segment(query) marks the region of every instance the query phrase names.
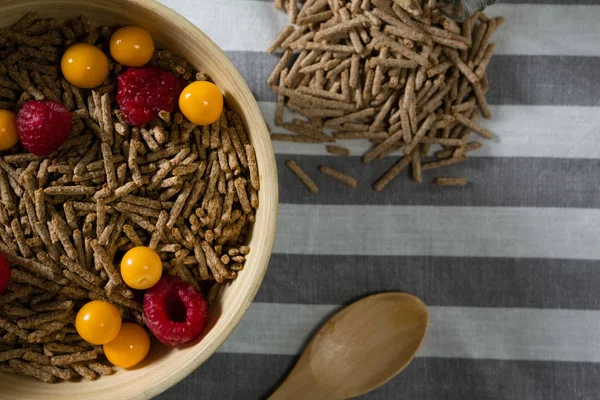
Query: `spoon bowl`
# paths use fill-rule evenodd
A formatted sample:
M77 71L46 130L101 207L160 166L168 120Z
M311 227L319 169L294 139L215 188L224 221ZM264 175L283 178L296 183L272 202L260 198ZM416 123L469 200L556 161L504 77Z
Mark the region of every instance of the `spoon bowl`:
M297 364L288 377L270 398L272 400L295 399L342 399L359 396L373 390L387 382L403 370L412 361L424 338L428 327L429 315L425 304L418 298L407 293L390 292L369 296L350 305L339 312L324 324L308 345Z

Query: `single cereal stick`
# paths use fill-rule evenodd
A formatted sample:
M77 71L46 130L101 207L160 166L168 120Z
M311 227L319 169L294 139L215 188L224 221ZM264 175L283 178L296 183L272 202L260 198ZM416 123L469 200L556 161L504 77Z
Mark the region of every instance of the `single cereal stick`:
M259 203L259 198L258 191L252 187L249 188L250 196L249 194L250 199L250 203L253 209L258 209ZM217 231L216 227L215 230L216 231Z
M235 187L242 209L246 213L251 213L252 209L246 190L246 186L247 182L245 178L240 177L235 180Z
M93 371L101 375L110 375L114 373L113 369L110 367L100 363L95 362L87 363L87 367Z
M120 275L115 268L105 249L101 246L95 238L90 243L95 253L95 258L97 258L100 264L108 276L109 278L109 288L123 283Z
M451 61L444 61L433 67L429 69L428 69L426 73L429 78L445 73L453 64Z
M384 32L396 36L414 41L420 42L427 45L432 45L432 40L430 35L420 30L406 24L392 17L387 17L385 13L384 13L379 10L374 10L374 14L386 16L385 18L389 21L393 22L393 25L388 25L384 27Z
M253 145L245 145L245 149L247 157L250 177L250 181L252 186L255 190L260 190L260 184L258 166L255 151Z
M162 208L161 202L159 201L133 195L127 195L122 197L122 201L133 204L152 209L157 210L161 210Z
M469 66L462 61L455 50L449 49L444 49L444 53L452 62L458 69L471 83L475 85L480 81L478 77Z
M73 206L73 202L69 200L69 202L64 203L63 208L66 220L71 230L75 230L78 229L78 223L76 214ZM38 188L39 193L43 196L43 191L39 189ZM37 190L35 194L37 195Z
M183 209L181 214L184 218L188 218L192 212L192 210L196 205L196 204L201 197L203 193L206 186L206 181L199 179L197 179L191 192L187 200L187 203Z
M469 142L464 148L463 153L480 149L480 148L484 146L479 142ZM454 148L450 150L443 150L439 151L434 154L436 158L440 159L444 159L452 156L454 152Z
M433 182L435 185L442 186L450 187L465 186L468 184L468 180L466 178L458 177L436 177Z
M494 139L494 135L488 130L482 127L478 124L461 114L455 114L454 116L455 120L464 126L473 131L482 137L486 139L490 140Z
M105 228L106 224L106 207L105 203L103 199L98 199L96 202L96 237L100 237Z
M240 163L244 168L248 168L248 163L247 159L238 131L234 128L230 128L228 132L234 149L238 159ZM233 170L235 168L230 168Z
M160 211L153 209L141 206L137 206L126 202L118 202L114 207L119 211L123 213L127 213L127 212L149 217L154 218L158 218Z
M19 360L16 359L8 361L10 366L17 373L33 377L47 383L51 383L55 382L55 377L51 374L41 369L36 367L33 363L29 363Z
M496 30L498 26L497 25L497 19L493 19L488 22L486 31L482 39L479 47L476 53L474 53L472 60L474 65L476 66L480 64L482 59L484 56L488 46L489 41L491 37Z
M64 250L67 254L72 260L77 260L78 255L76 250L71 242L70 237L72 233L69 228L59 215L55 215L52 219L52 224L56 232L58 238Z
M360 56L357 54L353 54L351 59L350 72L349 84L350 88L355 89L358 87L358 83L360 78Z
M277 107L276 111L275 122L276 126L280 126L283 124L284 112L285 102L285 98L282 94L278 93L277 96ZM279 84L284 85L285 80L287 76L289 70L286 68L281 71L280 75ZM228 131L225 129L229 141L229 145L231 148L231 142L228 135ZM222 150L228 152L231 150L225 148L225 143Z
M477 66L475 73L476 74L478 78L482 79L484 76L488 65L495 51L496 45L495 43L490 43L487 47L478 65Z
M271 54L277 50L283 41L289 37L294 30L294 29L293 25L288 25L278 36L268 49L267 51L270 55Z
M112 146L114 141L113 132L114 127L113 126L111 115L111 98L109 93L104 93L101 98L101 107L99 113L100 125L103 131L103 134L101 138L103 142L105 142Z
M28 332L23 329L20 328L16 325L11 323L7 320L3 318L0 317L0 328L4 329L4 330L17 336L22 339L26 340L28 336Z
M354 112L356 109L354 105L342 102L343 101L330 100L324 99L309 95L287 88L279 86L274 88L276 92L288 97L293 100L297 100L299 104L303 105L307 108L324 108L337 109ZM235 144L232 137L233 144Z
M314 194L318 193L319 189L315 182L302 170L296 162L292 160L287 160L286 164L291 171L301 180L310 191Z
M412 152L412 167L413 179L418 183L422 183L422 172L421 168L420 151L417 147Z
M372 117L377 114L378 110L373 107L354 112L338 118L334 118L327 121L324 124L325 127L334 128L338 125L341 125L345 123Z
M387 119L388 115L396 103L397 99L397 93L395 93L388 97L388 98L381 109L377 114L372 124L369 129L369 131L374 132L381 131L382 126L384 125L384 121Z
M127 224L123 225L123 230L125 234L129 239L135 246L143 246L144 244L131 225Z
M283 55L270 76L267 81L268 86L274 86L276 81L280 76L281 72L285 69L291 58L293 54L293 50L288 49L284 51Z
M351 131L349 132L334 132L333 134L334 138L339 139L364 139L379 140L383 140L387 139L390 135L386 132L379 132L357 131Z
M339 101L346 101L345 95L335 92L335 93L330 91L321 89L302 86L295 89L299 92L318 97L321 97Z
M2 310L7 317L12 318L26 318L31 316L36 313L30 309L18 306L7 304L2 305Z
M78 263L67 257L63 255L60 260L61 262L67 269L88 281L89 282L96 285L103 285L103 280L83 267Z
M326 147L328 153L338 155L344 156L348 156L350 155L350 151L347 149L342 147L329 145Z
M151 132L141 127L140 132L140 133L145 142L150 150L150 151L155 152L160 150L160 147L156 140Z
M317 128L311 125L302 125L298 123L284 123L283 127L288 130L299 134L305 136L312 138L321 142L334 142L335 140L331 137L327 135L322 132L322 128Z
M288 13L290 20L290 24L296 24L297 17L299 12L298 7L297 0L288 0Z
M412 159L412 155L406 155L399 160L394 166L375 183L373 187L375 192L380 192L407 167L411 163Z
M401 128L402 137L405 143L409 145L412 141L412 127L410 123L410 118L408 109L401 107L400 110L401 121L400 121L402 129Z
M136 182L132 181L131 181L117 188L114 192L114 196L115 198L119 198L124 196L136 190L139 186Z
M231 180L227 182L227 193L226 193L222 209L223 213L222 212L221 220L225 223L229 222L231 217L232 207L236 193L235 181Z
M217 184L219 173L220 175L220 166L217 160L212 159L214 161L209 160L209 162L212 162L208 179L208 185L207 183L205 194L202 203L202 207L206 209L210 200L214 196ZM216 157L216 153L212 152L211 156L214 154Z
M305 26L311 24L318 24L318 23L330 20L333 16L333 12L328 10L306 16L299 16L295 24ZM307 7L305 7L301 10L303 10ZM302 15L302 11L301 13L300 15Z
M47 343L43 345L44 350L53 353L75 353L82 352L86 351L86 347L66 344L58 343Z
M163 240L165 227L167 226L167 222L169 219L169 213L163 210L160 214L156 223L156 229L153 233L150 241L148 247L154 250L156 250L160 241Z
M57 320L61 320L70 316L71 314L70 310L61 310L40 314L27 318L21 319L16 322L20 329L35 328L39 325L43 324L47 322L52 322Z
M136 301L117 294L107 294L108 299L112 302L122 306L125 307L141 312L143 311L142 304Z
M353 188L358 188L358 181L354 178L350 176L344 174L334 169L330 168L326 166L320 166L319 169L322 173L331 177Z
M27 351L27 349L23 348L19 348L21 349L13 349L5 351L0 352L0 362L5 362L13 359L17 359L22 357Z
M9 181L6 174L4 170L0 169L0 195L2 202L6 208L9 213L15 212L17 209L12 190L10 186Z
M422 164L422 170L424 171L441 167L445 167L451 165L465 161L466 161L467 157L463 155L463 156L444 159L437 161Z
M464 102L456 105L454 105L450 108L451 113L455 114L464 112L471 111L476 105L475 99L471 99L469 100Z
M388 59L376 58L371 58L368 63L369 68L374 68L378 66L380 67L401 69L404 68L408 69L415 68L419 65L416 61L410 60L405 60L389 58Z
M218 121L210 125L211 127L210 146L212 150L219 148L221 145L221 138L220 131L221 123L222 122ZM223 112L220 118L221 120L226 117L225 116Z
M75 373L71 370L69 369L61 368L49 365L41 365L40 368L45 372L49 373L54 376L65 381L73 379L75 377Z
M87 351L85 352L81 352L69 354L62 355L51 357L51 365L56 366L69 365L80 362L95 360L98 358L98 353L95 351Z
M37 276L40 276L44 278L63 285L68 283L65 279L59 276L48 263L39 263L31 259L21 257L13 253L8 249L0 245L0 249L6 258L11 264L19 266ZM24 282L26 280L31 276L21 271L17 272L13 271L13 274L17 274ZM43 281L39 280L35 280L41 285ZM59 287L53 286L51 288L57 288Z
M32 305L32 309L37 312L49 311L62 310L69 310L73 309L74 305L73 301L66 300L68 301L56 301L52 302Z
M413 149L417 146L425 135L429 130L433 124L436 119L436 115L432 112L423 123L415 135L410 144L406 145L402 148L403 152L407 155L412 153Z
M106 179L108 184L108 187L112 190L116 189L118 185L117 182L114 161L110 144L106 142L101 142L101 150L103 158L106 175Z
M49 365L50 363L50 357L44 355L33 351L26 351L22 358L27 361L31 361L42 365Z
M487 23L480 23L475 30L472 36L472 46L468 51L468 55L467 60L473 61L478 52L481 45L482 40L486 32L488 25Z
M51 186L44 189L44 194L51 196L91 196L97 191L94 187L81 186Z
M190 184L186 184L181 192L177 198L171 210L168 221L167 221L166 225L170 230L174 227L177 219L181 213L192 190L192 186ZM218 162L215 161L214 164L218 165Z
M13 232L13 235L21 253L25 258L29 258L32 256L32 252L26 242L24 234L19 220L16 218L11 221L11 228Z
M461 139L448 139L444 138L428 137L423 137L420 142L426 144L439 144L443 146L450 146L459 147L463 145L463 140Z
M229 273L222 262L219 257L215 252L212 246L205 241L201 241L201 247L205 255L207 264L213 274L214 277L217 282L222 282L229 274Z
M126 217L137 225L139 226L150 233L154 232L156 228L154 224L150 223L148 220L141 216L135 213L131 212L125 212Z
M29 28L33 25L35 21L39 19L39 15L35 12L29 12L22 17L9 28L13 32L21 32Z

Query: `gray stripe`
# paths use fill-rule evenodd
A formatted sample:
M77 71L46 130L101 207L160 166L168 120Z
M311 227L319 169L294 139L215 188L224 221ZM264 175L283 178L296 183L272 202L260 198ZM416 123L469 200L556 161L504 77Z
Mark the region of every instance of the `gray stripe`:
M481 258L377 256L327 256L274 254L271 258L270 267L255 301L270 303L343 304L376 292L387 291L408 291L419 295L429 306L495 307L557 308L564 309L600 309L600 298L596 295L600 282L600 262L587 260L560 260L500 258L492 259Z
M518 308L500 308L429 306L430 322L427 336L417 357L437 357L458 358L587 362L600 362L600 343L597 332L600 327L600 310L573 310ZM221 347L219 352L294 355L299 353L314 330L341 308L336 305L321 305L266 303L253 303L237 328Z
M384 206L362 205L358 206L293 204L281 204L279 208L279 221L274 252L284 254L349 255L385 255L389 256L406 255L416 256L497 257L594 260L600 259L600 248L597 244L597 238L600 234L600 209L554 208L478 207L406 206L388 205Z
M570 105L593 106L600 105L600 80L596 79L600 66L600 57L531 56L499 55L494 57L488 69L488 74L491 85L490 91L487 95L489 104L560 105ZM260 52L242 52L235 51L226 53L248 83L258 101L276 101L276 96L266 85L266 81L278 60L278 56Z
M475 157L462 164L423 173L424 184L420 185L413 181L408 171L400 176L383 191L378 193L371 191L371 185L385 173L399 158L391 157L364 165L358 157L298 156L278 154L276 158L280 177L280 202L301 204L414 205L548 207L600 208L600 189L597 184L600 160L580 159L516 158L499 158ZM324 189L316 196L311 194L284 164L287 159L294 159ZM355 177L360 183L359 189L355 190L318 172L318 165L326 165ZM438 176L465 176L473 183L464 188L442 188L432 185L432 179Z
M397 377L379 389L360 398L366 400L439 400L443 399L482 400L586 400L597 399L599 387L600 364L552 362L509 361L428 358L414 360L410 366ZM203 398L215 400L244 399L265 399L291 369L298 358L292 356L236 354L215 354L208 362L179 384L155 399L160 400L175 400Z

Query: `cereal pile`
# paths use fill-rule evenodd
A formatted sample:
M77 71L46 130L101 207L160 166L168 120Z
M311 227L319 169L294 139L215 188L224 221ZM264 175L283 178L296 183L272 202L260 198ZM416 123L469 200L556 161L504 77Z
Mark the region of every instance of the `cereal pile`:
M480 114L487 119L492 117L484 95L489 87L486 70L495 49L490 37L503 21L502 17L491 19L478 12L461 25L445 16L436 7L436 0L307 0L300 9L296 0L275 0L275 7L288 11L291 22L281 33L268 51L272 53L282 49L281 59L266 82L278 95L275 124L295 134L272 133L272 140L311 143L326 143L328 153L346 156L350 153L343 147L332 145L338 139L368 139L374 146L362 157L365 165L400 149L404 156L373 186L375 191L381 191L401 172L411 164L413 179L421 184L423 172L466 161L468 152L481 148L482 143L470 141L472 132L487 140L494 136L476 122ZM286 124L283 119L284 106L305 117ZM445 186L463 185L464 179L435 179L433 183ZM314 194L319 190L305 173L300 178ZM429 155L432 145L443 146L431 159ZM354 182L339 174L336 178L354 186ZM331 176L331 169L321 171Z
M178 112L161 111L149 124L137 127L130 124L116 104L117 78L127 69L110 58L109 43L113 30L107 26L95 27L83 16L62 27L54 19L40 19L34 14L28 14L9 28L0 30L0 108L17 112L30 100L53 100L62 104L72 116L72 128L68 139L57 151L43 157L27 152L20 145L0 154L0 251L10 264L10 280L0 298L0 371L28 375L46 382L71 379L81 376L90 379L113 372L102 360L103 347L83 341L74 325L76 312L89 300L100 300L115 305L124 320L144 325L140 293L130 289L123 281L119 266L124 253L137 246L147 246L158 254L162 263L162 274L175 276L212 302L222 284L235 278L242 269L250 249L245 245L258 205L259 182L256 157L240 116L227 107L215 124L196 126ZM65 49L76 43L91 44L102 50L109 58L109 77L95 90L79 89L64 78L58 65ZM196 73L186 61L166 50L154 51L150 64L172 73L186 83L209 79L204 73Z

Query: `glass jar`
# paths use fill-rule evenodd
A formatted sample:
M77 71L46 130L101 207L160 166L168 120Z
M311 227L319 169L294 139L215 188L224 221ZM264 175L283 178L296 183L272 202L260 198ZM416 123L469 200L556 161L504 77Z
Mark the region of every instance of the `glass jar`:
M439 10L449 17L459 22L462 22L469 18L475 12L484 10L489 5L494 4L496 0L438 0L437 3Z

